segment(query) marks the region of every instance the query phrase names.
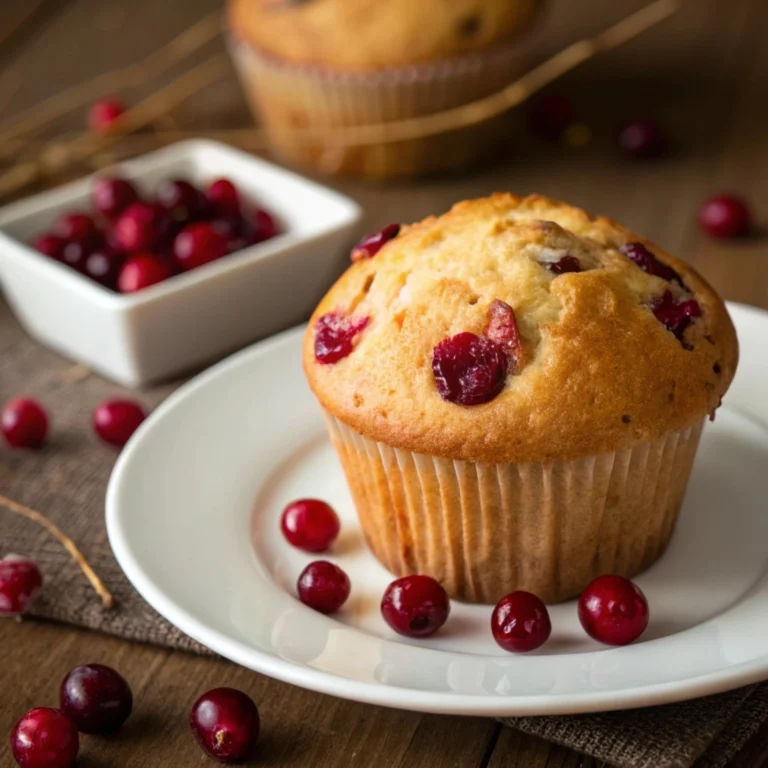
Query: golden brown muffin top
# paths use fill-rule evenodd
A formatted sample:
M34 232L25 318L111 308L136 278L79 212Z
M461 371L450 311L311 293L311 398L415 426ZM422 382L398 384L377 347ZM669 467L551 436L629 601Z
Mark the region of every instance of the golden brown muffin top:
M540 196L499 195L458 204L447 214L404 228L371 257L376 246L367 248L324 297L310 321L303 349L304 366L312 389L324 407L354 429L375 440L420 453L470 461L515 462L594 455L623 449L697 422L717 407L736 371L738 348L734 328L722 300L690 266L612 221ZM487 398L482 404L461 404L463 396Z
M349 70L367 70L447 59L483 50L511 39L527 27L537 14L543 0L382 0L229 0L229 27L236 39L244 40L277 57L300 64L314 64Z

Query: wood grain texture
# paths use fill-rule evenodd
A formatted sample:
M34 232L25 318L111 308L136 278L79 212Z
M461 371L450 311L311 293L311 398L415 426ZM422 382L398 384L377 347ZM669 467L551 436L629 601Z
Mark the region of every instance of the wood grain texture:
M701 235L694 221L697 207L710 192L733 188L754 200L764 227L768 213L768 141L764 138L768 119L768 58L764 56L763 31L768 24L766 0L690 1L681 14L662 28L603 59L596 60L565 78L557 88L574 96L595 138L584 150L570 150L536 142L525 135L522 116L509 141L509 157L473 175L382 186L345 180L334 185L359 200L367 212L367 228L395 220L411 221L447 208L455 200L501 190L545 193L616 218L692 261L726 298L768 307L768 240L764 236L733 244L714 243ZM84 738L80 768L139 767L173 768L208 764L194 743L187 728L188 711L197 695L213 686L234 685L254 696L263 716L263 737L253 766L375 766L385 768L599 768L595 761L483 720L429 716L362 705L300 690L215 659L206 659L129 643L47 623L0 621L0 765L11 765L6 736L16 718L33 705L56 705L59 680L75 664L98 661L117 667L129 678L136 698L136 711L119 738ZM134 0L129 4L87 0L3 0L0 4L0 64L22 78L22 85L2 108L5 117L98 72L126 64L151 51L220 4L215 0ZM549 49L607 25L643 1L553 0L545 39ZM620 160L611 138L616 122L637 112L657 115L677 141L669 157L657 163L636 165ZM219 88L206 91L177 116L182 125L244 125L248 115L233 77ZM768 726L747 745L731 767L750 768L768 764ZM57 131L81 127L82 112L63 119ZM148 84L125 97L138 98L157 84Z

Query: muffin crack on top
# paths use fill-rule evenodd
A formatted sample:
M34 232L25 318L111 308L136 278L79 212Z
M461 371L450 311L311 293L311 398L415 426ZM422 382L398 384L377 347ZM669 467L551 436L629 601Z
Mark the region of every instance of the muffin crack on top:
M459 460L525 462L609 453L653 440L669 431L689 427L717 407L735 372L738 353L734 329L722 301L691 267L616 223L544 197L497 194L488 198L460 203L444 215L409 226L392 225L364 240L353 253L354 262L322 301L311 320L304 347L304 364L311 386L326 410L346 425L375 440L409 451Z

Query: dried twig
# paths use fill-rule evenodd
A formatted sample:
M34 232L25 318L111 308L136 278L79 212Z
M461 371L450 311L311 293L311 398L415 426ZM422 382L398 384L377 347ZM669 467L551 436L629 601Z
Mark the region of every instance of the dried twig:
M72 540L53 523L40 513L32 509L0 495L0 505L11 511L39 524L55 537L70 554L81 569L101 599L105 608L110 609L114 606L114 599L100 578L95 572Z

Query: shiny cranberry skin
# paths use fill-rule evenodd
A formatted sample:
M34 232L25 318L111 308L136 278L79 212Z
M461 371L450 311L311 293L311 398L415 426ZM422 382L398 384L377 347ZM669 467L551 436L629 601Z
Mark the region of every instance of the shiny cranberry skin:
M645 630L649 621L649 612L647 600L641 590L629 579L616 575L604 575L591 582L581 595L578 604L578 617L585 631L594 639L609 645L627 645L637 639Z
M256 706L250 697L237 689L227 688L217 688L207 692L196 701L190 714L190 726L200 746L208 755L221 762L226 763L236 762L245 758L250 754L258 739L260 728L260 717Z
M150 253L139 253L131 256L126 260L120 269L117 280L117 290L122 293L132 293L161 282L173 276L173 271L167 260Z
M537 596L525 591L516 591L502 598L495 607L491 619L491 632L497 644L505 650L516 653L533 651L545 643L551 634L551 622L546 606Z
M569 273L578 273L582 271L580 263L574 256L567 255L554 262L546 262L544 265L549 271L556 275L559 275Z
M206 201L200 190L190 183L179 179L163 180L158 186L156 192L156 198L159 204L168 214L175 224L184 226L205 216L207 205Z
M134 202L124 211L117 220L114 227L114 238L119 249L126 252L130 252L151 250L162 245L169 235L169 227L170 221L165 211L155 205L144 202Z
M698 214L699 225L706 234L715 239L729 239L741 237L748 235L752 228L752 216L748 205L743 198L733 195L719 195L710 198L703 203Z
M316 499L302 499L293 502L286 506L281 516L281 529L288 542L298 548L308 552L323 552L327 550L337 537L340 531L340 521L337 514L329 504Z
M684 332L694 318L701 316L701 307L695 299L675 300L670 291L666 291L662 297L651 306L654 316L671 332L680 340L682 340Z
M85 247L95 247L101 242L102 238L97 226L93 219L89 216L85 214L66 214L55 222L52 233L68 243L74 242L82 244Z
M444 588L433 578L423 575L412 575L395 580L385 590L381 604L381 611L384 619L395 632L410 637L426 637L435 633L446 621L450 612L450 602Z
M95 410L93 416L93 426L97 435L104 443L119 448L123 447L146 417L144 409L134 401L122 399L110 399L100 404Z
M36 598L42 588L43 578L41 573L35 563L17 555L8 555L0 560L0 617L14 617L24 615Z
M658 123L651 119L645 118L636 118L627 121L617 130L617 138L619 146L627 156L636 159L650 159L655 158L663 154L667 147L667 138Z
M350 593L350 582L346 573L333 563L326 561L316 561L309 564L301 573L297 582L297 592L301 602L317 611L327 614L337 611L346 601Z
M61 238L52 234L46 234L35 239L32 245L35 250L47 256L56 260L61 260L61 259L66 242Z
M43 707L39 707L31 710L16 723L11 734L11 747L14 758L21 768L71 768L75 763L79 747L79 738L77 730L71 720L58 709Z
M467 332L463 332L444 340L434 348L432 358L432 369L439 393L447 402L463 405L479 405L493 400L504 388L509 366L509 358L502 346L490 339Z
M396 238L399 234L402 226L396 222L385 227L381 230L365 237L353 250L351 254L351 259L353 262L368 258L373 258L386 243Z
M96 180L92 192L92 205L97 212L106 218L112 220L116 218L132 204L139 201L139 194L133 185L125 179L114 177L103 177Z
M263 209L259 209L254 212L252 223L252 243L259 243L271 239L280 233L280 228L275 218L269 213Z
M187 271L198 268L210 262L225 256L229 251L227 237L208 223L196 223L188 226L180 232L174 240L173 249L173 256L176 266L183 271Z
M89 664L76 667L63 680L60 687L60 708L72 721L80 732L92 734L114 733L119 730L131 713L133 701L131 689L123 677L111 668L100 664Z
M88 127L93 132L100 132L105 130L127 111L126 105L114 98L106 98L95 102L91 105L88 115Z
M336 312L321 316L317 321L315 327L314 350L316 360L322 364L333 364L348 356L354 349L356 339L368 325L370 318L366 317L349 317Z
M681 277L673 268L660 261L643 243L637 242L630 242L620 247L620 251L625 255L637 266L645 272L651 275L657 276L669 282L674 282L683 287L685 287Z
M534 100L528 112L528 119L529 129L538 137L547 141L558 141L575 119L575 109L571 99L561 94L543 94Z
M239 217L240 213L240 195L235 185L227 179L222 178L214 181L209 185L206 192L206 196L210 207L217 216L225 218L232 217Z
M48 432L48 417L42 406L34 399L23 397L18 397L7 402L0 413L0 427L6 442L11 448L24 449L38 449L43 446Z
M82 270L84 274L96 282L112 290L116 290L117 286L117 279L121 268L125 260L125 256L110 249L105 247L97 250L87 256L85 259Z

